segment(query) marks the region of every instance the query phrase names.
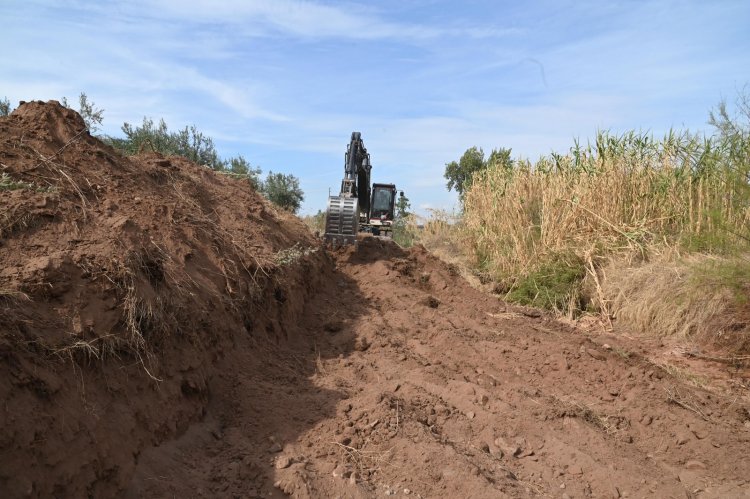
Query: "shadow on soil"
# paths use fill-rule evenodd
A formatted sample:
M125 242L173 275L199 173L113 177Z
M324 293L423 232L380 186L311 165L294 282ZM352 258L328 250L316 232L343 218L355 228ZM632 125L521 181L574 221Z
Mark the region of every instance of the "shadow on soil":
M212 368L213 377L208 381L209 397L204 418L191 426L178 438L144 451L139 458L136 470L124 497L286 497L274 484L274 461L286 457L294 458L307 452L296 443L299 436L330 418L334 418L340 401L349 397L344 381L334 388L317 386L314 376L325 369L325 362L338 358L342 363L357 346L357 319L369 308L355 281L335 269L327 257L329 265L312 284L305 275L296 276L273 291L272 298L276 303L254 318L252 330L246 334L236 336L224 349L223 356ZM327 443L320 442L315 449L325 449Z

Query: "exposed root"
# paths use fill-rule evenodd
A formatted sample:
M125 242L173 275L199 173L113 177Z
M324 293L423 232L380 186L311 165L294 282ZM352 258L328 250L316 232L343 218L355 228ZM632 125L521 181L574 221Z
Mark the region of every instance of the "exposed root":
M614 415L609 415L598 412L589 406L582 402L573 400L564 400L553 395L551 399L558 404L563 406L562 411L558 410L556 415L560 417L565 416L578 418L590 424L607 435L613 435L630 427L630 422L626 417Z
M347 462L349 462L363 478L382 471L382 464L388 462L391 458L392 448L381 451L366 451L336 442L330 442L342 450Z
M707 421L711 419L697 407L688 396L681 394L675 386L669 388L665 388L668 402L679 406L696 414L703 419Z

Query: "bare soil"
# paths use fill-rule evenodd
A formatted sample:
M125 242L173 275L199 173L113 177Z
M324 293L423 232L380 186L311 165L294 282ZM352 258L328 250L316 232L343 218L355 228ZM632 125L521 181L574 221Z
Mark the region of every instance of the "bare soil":
M542 312L511 306L468 285L456 270L419 247L405 250L386 240L365 236L356 247L328 252L297 219L274 209L248 186L182 160L149 154L127 160L83 131L80 118L55 103L29 103L0 121L0 168L14 178L37 187L0 192L0 395L0 497L404 497L750 497L750 401L746 369L672 355L675 346L567 325Z

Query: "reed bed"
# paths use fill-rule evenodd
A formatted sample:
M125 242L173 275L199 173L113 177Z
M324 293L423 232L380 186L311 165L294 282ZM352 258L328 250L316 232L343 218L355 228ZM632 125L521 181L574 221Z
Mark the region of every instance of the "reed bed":
M748 140L741 144L672 131L660 140L634 131L618 136L600 131L593 143L583 147L577 142L567 155L552 154L533 163L525 160L493 165L476 174L465 194L462 223L466 243L477 267L500 283L509 297L525 303L572 311L588 308L594 300L584 295L584 281L600 290L601 269L613 257L644 261L666 252L679 255L689 253L729 254L746 251L750 233L750 188L748 184Z

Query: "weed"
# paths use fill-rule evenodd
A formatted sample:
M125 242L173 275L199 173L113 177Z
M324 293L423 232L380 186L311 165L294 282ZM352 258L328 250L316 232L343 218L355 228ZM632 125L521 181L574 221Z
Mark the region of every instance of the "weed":
M31 182L26 182L14 179L7 173L0 173L0 191L21 190L25 190L37 192L49 192L55 189L52 187L45 187L39 186Z
M318 248L309 247L303 248L299 243L295 243L295 245L290 248L278 251L274 258L275 263L280 266L288 266L296 263L302 258L318 251Z
M13 290L2 288L0 288L0 300L5 300L10 302L27 301L31 301L31 298L27 294L20 291Z
M656 364L656 366L674 378L700 388L704 388L709 384L709 380L704 376L699 375L692 372L687 369L671 364L664 363L662 364Z
M692 265L691 284L697 289L721 288L730 290L736 303L743 306L748 300L748 289L750 285L750 262L743 258L727 259L718 259L714 258L700 260Z
M615 354L624 359L629 359L632 354L631 352L626 350L619 347L613 347L612 350Z
M568 311L574 303L572 308L580 309L580 286L587 273L583 262L575 256L569 257L558 256L526 275L518 278L517 282L506 295L508 299L521 304L561 311Z

